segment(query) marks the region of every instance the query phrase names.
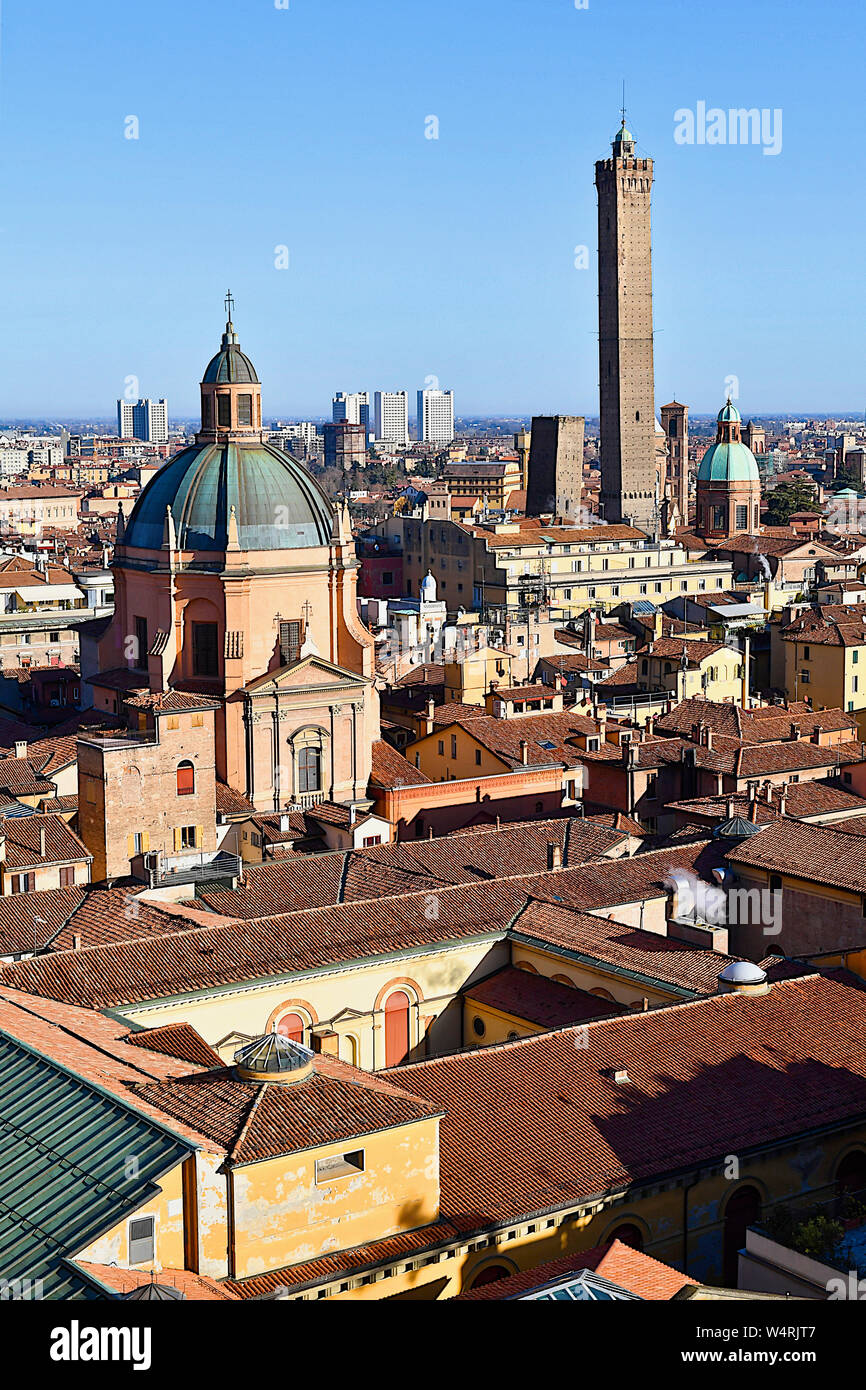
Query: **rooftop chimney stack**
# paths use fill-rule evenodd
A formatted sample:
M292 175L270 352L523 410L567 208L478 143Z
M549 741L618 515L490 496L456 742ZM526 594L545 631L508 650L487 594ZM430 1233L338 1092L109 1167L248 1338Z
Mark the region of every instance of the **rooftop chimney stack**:
M547 847L547 866L548 870L556 870L562 868L562 849L559 843L555 842L548 842Z

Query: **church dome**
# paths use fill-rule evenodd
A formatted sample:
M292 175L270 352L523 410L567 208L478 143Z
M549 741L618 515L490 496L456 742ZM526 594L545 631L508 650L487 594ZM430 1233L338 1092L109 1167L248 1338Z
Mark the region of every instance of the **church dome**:
M760 483L760 476L755 458L751 450L739 440L728 442L716 442L708 448L700 464L697 476L697 482L749 482Z
M741 423L741 417L740 413L729 397L725 404L719 412L717 418L717 423Z
M152 550L162 547L167 506L171 508L179 550L224 551L227 546L230 515L233 507L241 550L278 550L329 545L335 516L330 501L309 472L286 452L259 440L197 443L171 458L144 488L130 516L123 537L123 546Z

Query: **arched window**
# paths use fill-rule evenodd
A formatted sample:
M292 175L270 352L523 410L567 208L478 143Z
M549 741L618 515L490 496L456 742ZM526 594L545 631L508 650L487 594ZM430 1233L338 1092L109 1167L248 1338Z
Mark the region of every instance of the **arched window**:
M589 993L596 996L611 1002L616 1002L613 995L602 987L595 987L590 989Z
M195 793L195 769L192 761L182 761L178 766L176 772L176 781L177 795L191 795Z
M846 1155L840 1163L837 1171L836 1180L840 1193L849 1193L861 1196L866 1188L866 1155L860 1150L854 1150Z
M404 1060L409 1049L409 1030L410 998L404 990L398 990L388 996L384 1004L385 1020L385 1052L386 1066L395 1066Z
M357 1037L351 1034L341 1036L339 1049L341 1061L342 1060L356 1067L360 1066L359 1053L359 1041Z
M723 1259L723 1281L726 1287L736 1288L738 1283L739 1252L745 1245L747 1227L756 1223L760 1216L761 1200L759 1192L753 1186L745 1186L736 1191L728 1202L725 1209Z
M571 978L564 974L555 974L551 977L553 981L572 987L574 987L574 983Z
M281 1018L277 1026L277 1033L293 1041L303 1043L305 1026L303 1018L298 1013L288 1013Z
M473 1278L469 1287L474 1288L478 1288L493 1282L510 1276L513 1271L502 1265L498 1264L491 1264L486 1266Z
M613 1232L609 1238L611 1241L616 1240L640 1252L643 1248L643 1237L641 1232L638 1227L631 1223L627 1223L619 1227Z

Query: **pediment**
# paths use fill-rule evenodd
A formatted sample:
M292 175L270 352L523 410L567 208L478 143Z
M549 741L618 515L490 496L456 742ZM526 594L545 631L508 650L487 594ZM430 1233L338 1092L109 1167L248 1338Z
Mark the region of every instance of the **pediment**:
M251 693L264 693L297 689L332 687L336 688L355 687L360 690L370 684L366 679L317 655L310 655L255 679L244 688Z

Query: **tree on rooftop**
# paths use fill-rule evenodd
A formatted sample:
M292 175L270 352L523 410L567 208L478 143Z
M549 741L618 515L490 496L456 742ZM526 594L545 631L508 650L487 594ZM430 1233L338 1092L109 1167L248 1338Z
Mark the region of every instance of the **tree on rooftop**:
M794 480L780 483L770 493L768 505L768 521L771 526L786 526L792 515L798 511L814 509L815 493L814 486L804 480Z

